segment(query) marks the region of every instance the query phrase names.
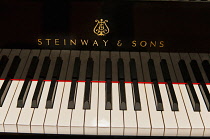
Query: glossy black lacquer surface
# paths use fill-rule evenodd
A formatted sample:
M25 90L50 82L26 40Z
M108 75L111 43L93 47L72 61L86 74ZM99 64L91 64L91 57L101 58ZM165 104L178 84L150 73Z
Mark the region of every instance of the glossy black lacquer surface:
M209 17L210 13L210 3L206 1L197 2L167 1L146 1L89 1L47 0L43 1L39 0L23 0L17 1L13 0L9 1L3 0L0 6L0 15L1 19L0 26L0 47L4 48L51 49L67 49L90 50L118 50L122 51L126 50L133 51L161 51L204 52L210 52L209 46L210 42L209 36L210 34L210 21ZM98 27L95 21L100 19L107 20L105 28L109 27L109 32L104 36L99 36L94 33L94 28ZM86 47L84 40L89 41Z
M204 1L200 2L160 1L151 2L139 1L90 1L46 0L2 0L0 3L0 48L6 48L41 49L61 49L94 50L147 51L204 52L210 52L209 46L210 42L209 35L210 37L210 3ZM69 135L34 134L8 133L1 133L0 136L5 137L11 136L15 137L20 135L27 138L31 136L55 138L69 138ZM94 33L94 29L97 24L96 19L109 20L106 23L109 29L109 33L104 36L99 36ZM93 136L71 135L71 138L95 138L99 139L114 138L174 138L185 138L183 137L138 137L116 136ZM88 41L88 45L82 45L81 39L84 44L84 40ZM47 77L40 77L41 79L45 79ZM70 40L72 40L72 45L70 44ZM66 45L63 41L66 40ZM49 45L47 39L49 39Z

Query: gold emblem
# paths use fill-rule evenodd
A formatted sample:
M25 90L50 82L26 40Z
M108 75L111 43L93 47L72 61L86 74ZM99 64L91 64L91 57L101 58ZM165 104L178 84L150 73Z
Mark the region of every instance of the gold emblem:
M97 20L96 18L95 22L97 22L96 26L94 28L93 32L99 36L104 36L109 33L109 29L106 23L107 22L109 21L107 20L102 20L104 19Z

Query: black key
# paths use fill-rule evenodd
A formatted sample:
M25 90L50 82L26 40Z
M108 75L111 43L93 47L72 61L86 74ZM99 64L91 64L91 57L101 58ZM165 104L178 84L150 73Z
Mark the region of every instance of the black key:
M7 78L3 81L5 82L3 83L1 88L0 91L0 107L2 107L4 101L10 86L12 81L10 79L12 78Z
M181 83L185 83L184 82L182 75L180 71L179 64L178 65L180 58L179 53L170 53L171 62L172 64L172 68L170 68L175 70L171 70L171 73L174 73L176 78L173 78L173 81Z
M191 81L189 73L187 69L187 67L184 60L180 60L178 64L179 64L179 67L183 78L184 82Z
M197 82L199 83L203 81L205 80L203 78L200 70L197 62L195 61L197 60L192 60L190 63L191 67Z
M165 59L162 59L160 63L163 75L164 79L165 82L170 81L171 81L171 79L168 67L167 63Z
M155 81L157 81L157 77L155 68L154 63L155 62L151 59L149 59L148 64L150 76L152 82Z
M0 61L0 76L1 76L7 64L9 59L8 58L7 56L3 55Z
M110 58L107 58L106 61L106 69L105 73L106 71L105 78L108 79L112 79L112 62Z
M197 97L195 90L191 81L188 81L186 86L187 88L188 93L192 106L195 112L196 111L200 111L200 103Z
M10 67L9 71L8 71L6 79L5 79L3 84L0 90L0 99L1 103L0 101L0 106L2 106L6 96L9 88L11 84L11 79L14 77L17 70L19 66L21 60L19 56L15 56Z
M179 110L178 107L178 103L175 93L173 86L171 81L167 81L166 87L168 95L169 101L171 106L171 110L174 111L178 111Z
M125 66L124 67L124 80L127 82L131 82L131 78L129 77L131 77L130 72L129 61L130 63L130 53L128 52L120 52L120 59L121 57Z
M105 109L108 110L112 110L112 84L111 80L106 80L106 100Z
M137 80L133 80L133 85L134 99L134 110L137 111L141 111L140 95L139 94L138 81Z
M139 111L141 110L141 107L140 98L138 85L137 74L136 67L136 63L134 59L131 59L129 64L130 66L131 79L133 83L133 89L134 103L134 110Z
M163 105L162 101L159 87L158 82L159 81L153 81L153 85L154 95L156 106L157 111L163 111Z
M49 107L49 109L53 108L53 105L56 93L57 85L57 81L59 78L60 73L63 61L61 58L62 57L58 57L56 60L56 61L53 73L52 80L50 86L49 92L47 98L46 106L47 110Z
M193 53L189 53L190 56L193 61L194 59L197 63L201 74L203 78L203 80L206 84L207 83L209 82L204 70L202 66L202 59L207 60L209 58L208 54L202 53L203 54ZM194 76L194 73L193 74Z
M119 52L115 51L111 51L113 52L110 52L110 57L112 61L112 81L119 81L118 78L118 64L117 63L119 59ZM102 66L100 68L100 73L103 78L103 75L105 79L105 65L104 67L105 63L105 59L104 62L104 66L102 62L103 62L101 59L101 64ZM105 53L107 54L103 56L106 56L106 58L109 58L109 53Z
M170 53L160 52L161 59L167 60L166 61L169 73L172 73L168 75L170 75L170 78L172 82L178 82L177 79L177 77L175 72L175 68L173 64L171 59L173 58L169 56L171 55L169 54ZM178 61L177 64L178 66ZM163 77L164 79L164 74Z
M150 52L150 57L152 58L149 58L153 60L155 69L154 68L157 77L156 77L158 82L164 82L164 80L161 69L160 64L161 59L160 58L160 54L156 52Z
M179 67L182 74L184 80L187 84L186 87L188 91L188 93L192 106L195 112L196 111L200 111L200 103L197 96L194 88L189 74L188 71L187 67L184 60L180 60L179 63Z
M185 60L184 61L186 65L187 69L190 79L190 80L192 83L196 83L196 80L193 74L193 70L192 72L190 65L191 60L189 54L187 53L179 53L181 60Z
M118 64L118 75L119 85L120 99L120 110L127 110L126 99L125 89L125 85L124 81L125 83L124 76L125 78L124 73L124 64L122 59L120 58L118 61L117 66Z
M47 75L49 68L49 64L50 66L51 61L49 57L45 57L42 67L40 74L40 76L38 77L43 78L45 79Z
M44 86L44 79L43 78L39 78L35 89L34 95L33 95L31 108L38 108L39 103L41 98L42 91Z
M163 111L163 105L161 96L159 87L157 79L156 70L155 71L154 61L151 59L149 59L148 64L150 75L151 80L153 83L153 89L154 97L156 105L157 112L158 111Z
M76 57L74 63L74 67L72 76L72 80L70 92L68 107L68 109L74 109L75 107L75 100L77 85L77 80L79 79L80 67L81 62L79 57Z
M32 104L31 107L34 108L38 108L38 107L40 100L42 92L44 85L44 79L45 81L49 68L49 64L50 66L51 61L49 57L45 57L41 70L37 84L35 90L32 100Z
M32 59L29 57L31 50L27 49L28 50L21 50L21 52L19 56L20 56L21 60L21 61L17 70L14 77L12 78L17 79L23 79L25 78L21 75L25 74L26 75L25 73L27 73L27 69L26 72L24 69L29 67L29 66L29 63L28 65L27 63L28 59ZM28 67L27 67L25 66L28 66Z
M168 67L167 63L165 59L163 59L162 61L161 59L160 65L161 63L162 74L163 72L164 81L167 83L166 86L167 91L169 100L171 107L172 111L178 111L178 103L175 93L172 83Z
M143 78L144 78L143 74L143 70L142 66L139 52L130 52L130 57L134 59L136 64L137 74L138 83L139 82L144 82Z
M205 103L208 111L210 111L210 95L207 87L205 83L204 82L200 82L199 87L202 95Z
M105 76L106 80L106 100L105 109L108 110L112 110L112 81L111 83L112 79L112 62L110 58L107 58L106 61L106 69L105 73L106 72Z
M29 80L33 79L33 77L35 73L38 63L39 60L37 56L34 56L32 59L30 66L27 73L26 78L25 80L19 96L18 98L17 107L20 108L24 107L25 102L28 94L31 83L31 81Z
M77 79L78 81L79 76L80 66L81 62L79 57L76 57L75 60L74 64L74 68L73 72L72 79Z
M21 60L19 56L15 56L12 63L7 75L7 77L12 78L10 79L14 78L16 72L19 66Z
M49 109L53 108L53 105L56 92L57 84L57 79L55 78L54 77L51 81L50 87L48 95L46 104L46 108Z
M134 59L131 59L129 64L130 66L130 67L131 80L137 80L137 74L136 67L136 63Z
M202 65L206 74L207 77L210 82L210 65L208 61L209 60L204 60L202 63Z
M143 78L143 82L151 82L151 80L148 65L147 67L148 61L150 57L149 53L145 52L141 52L140 54L142 55L140 55L142 67L143 74L142 72Z
M89 79L87 79L85 83L85 87L84 98L84 102L83 109L90 109L90 105L91 99L90 100L91 94L91 80Z
M46 66L50 65L50 59L49 58L50 50L41 50L39 56L39 63L38 63L36 71L33 78L34 80L38 80L40 78L40 74L45 60L46 58L49 59L49 62L45 64L48 64ZM47 75L47 71L46 74L44 75Z
M89 58L87 64L86 75L86 79L92 79L93 73L93 68L94 62L92 58Z
M77 85L77 79L73 79L71 85L70 94L69 98L68 109L74 109L75 107L75 100Z
M30 66L27 73L26 77L29 78L33 79L35 73L39 60L37 56L34 56L32 59Z
M200 83L199 86L201 93L203 97L205 103L208 110L209 112L210 110L210 94L206 85L202 76L201 72L197 63L195 60L192 60L190 64L192 69L197 82Z
M58 57L56 60L55 67L54 68L53 77L51 78L55 78L58 79L60 74L63 61L61 57Z
M127 110L126 99L125 89L125 85L124 80L120 80L119 82L120 96L120 110Z
M118 63L118 80L124 80L125 76L124 75L124 63L122 58L119 58L117 65Z
M88 59L90 56L89 57L90 52L88 51L81 51L80 56L81 63L80 66L80 71L79 75L80 75L78 80L83 81L87 80L86 79L87 67L87 63Z
M17 105L18 108L23 108L28 94L30 87L31 83L30 79L31 81L31 78L26 78L22 87L20 94L18 98Z
M98 81L99 79L99 75L100 71L99 73L100 58L100 52L98 51L91 51L90 53L92 60L93 58L94 64L93 71L92 80L94 81Z
M84 104L83 109L90 109L90 103L91 99L90 101L91 95L91 84L93 73L93 68L94 62L92 58L89 58L87 63L86 76L85 88L84 97Z

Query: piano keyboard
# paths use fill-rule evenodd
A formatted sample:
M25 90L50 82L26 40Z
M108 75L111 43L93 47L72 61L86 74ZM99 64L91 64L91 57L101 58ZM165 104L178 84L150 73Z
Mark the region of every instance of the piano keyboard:
M92 51L48 50L36 50L2 49L0 52L0 74L1 78L0 83L0 132L29 133L54 134L105 135L146 136L210 136L210 83L210 73L209 54L189 53L125 52Z

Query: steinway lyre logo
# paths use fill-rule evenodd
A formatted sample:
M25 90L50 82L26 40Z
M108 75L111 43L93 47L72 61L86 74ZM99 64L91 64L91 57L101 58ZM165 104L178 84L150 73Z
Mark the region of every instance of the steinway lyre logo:
M95 22L97 22L96 26L94 27L93 32L99 36L104 36L109 33L109 29L106 23L107 22L109 21L107 20L99 19L101 20L96 19Z

